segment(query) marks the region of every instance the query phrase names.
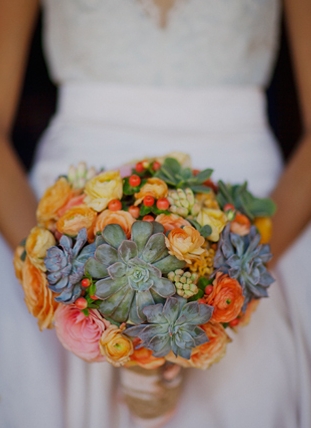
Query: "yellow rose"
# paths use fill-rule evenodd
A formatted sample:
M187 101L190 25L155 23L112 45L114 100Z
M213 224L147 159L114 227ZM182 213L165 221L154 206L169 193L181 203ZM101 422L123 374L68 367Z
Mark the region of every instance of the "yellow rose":
M254 224L257 228L261 236L260 244L266 244L270 242L272 234L272 221L270 217L256 217L254 220Z
M152 178L148 178L146 183L142 186L139 192L134 195L136 200L134 205L138 205L141 203L145 196L150 195L154 197L156 199L162 198L167 196L168 192L168 188L165 182L158 178L154 177Z
M191 226L186 226L183 228L177 228L173 229L165 239L166 246L168 249L170 254L173 255L180 260L183 260L190 264L194 261L200 258L202 254L207 251L201 246L205 243L205 240L196 229Z
M101 337L99 344L100 350L102 355L106 357L107 361L111 363L113 366L118 367L122 366L130 360L130 356L133 354L134 350L133 343L129 338L122 334L123 328L119 328L115 325L110 325L104 332Z
M53 323L54 313L58 305L54 298L53 294L48 287L46 277L44 273L33 265L27 256L23 268L23 280L22 285L25 296L25 302L30 313L37 318L40 330L47 328L53 328Z
M225 214L221 210L215 209L206 208L202 208L199 213L196 219L198 223L202 226L209 225L212 229L212 233L207 239L214 242L218 241L220 237L220 234L225 226L227 222L227 218Z
M107 171L109 172L104 172L96 176L87 182L84 190L86 195L85 202L88 206L99 212L103 211L108 205L111 200L116 199L121 199L123 191L122 179L118 171Z
M80 206L74 207L70 209L57 221L56 226L57 230L62 234L66 234L70 236L76 236L82 228L86 228L88 232L88 236L89 240L92 240L94 236L93 231L93 227L96 221L97 213L92 209L84 205L85 206Z
M124 211L120 210L117 211L105 210L98 216L95 224L94 233L95 235L99 231L103 231L105 227L109 224L117 224L121 226L125 233L128 239L130 238L131 234L131 227L135 220L134 219L129 212Z
M44 228L35 226L31 231L27 238L25 248L27 255L34 266L35 265L38 269L44 272L47 270L44 264L44 259L46 255L46 251L51 247L55 245L56 243L54 236L51 232Z

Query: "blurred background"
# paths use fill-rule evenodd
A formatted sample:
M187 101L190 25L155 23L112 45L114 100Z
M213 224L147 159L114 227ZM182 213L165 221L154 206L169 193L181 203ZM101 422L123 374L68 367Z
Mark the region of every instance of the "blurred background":
M25 79L19 107L12 135L13 143L27 170L31 167L33 156L37 141L48 123L55 110L56 103L57 89L50 80L43 55L42 50L41 37L42 19L40 15L33 37ZM281 31L281 39L279 52L271 82L267 89L268 107L268 117L273 131L281 147L285 160L290 155L301 133L301 124L298 104L285 25L283 19Z

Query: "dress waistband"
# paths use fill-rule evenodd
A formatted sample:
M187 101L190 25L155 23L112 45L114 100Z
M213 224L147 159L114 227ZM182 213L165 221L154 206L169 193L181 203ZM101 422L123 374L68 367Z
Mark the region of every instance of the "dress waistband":
M227 86L192 89L144 87L96 83L69 83L60 87L58 105L58 116L63 117L70 121L95 122L106 125L128 126L132 127L187 131L217 132L222 131L229 132L242 129L247 130L261 128L266 125L266 103L264 93L260 88L252 86Z

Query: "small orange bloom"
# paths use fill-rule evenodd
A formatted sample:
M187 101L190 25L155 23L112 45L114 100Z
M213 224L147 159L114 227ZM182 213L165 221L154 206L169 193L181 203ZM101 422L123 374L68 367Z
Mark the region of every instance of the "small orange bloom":
M63 177L58 179L55 184L48 188L41 199L38 205L37 211L37 215L38 223L44 226L48 226L51 220L57 220L58 216L57 212L64 206L73 195L73 192L71 186L67 180Z
M239 283L236 279L230 278L227 274L223 274L218 272L214 281L213 282L213 290L211 294L207 296L206 303L214 307L212 318L215 322L229 322L236 318L240 312L244 302L244 298L241 285Z
M105 227L109 224L117 224L121 226L125 233L128 239L130 238L131 232L131 227L135 220L130 213L122 210L114 211L109 210L105 210L97 217L94 229L94 235L99 231L103 231Z
M261 240L260 243L262 244L266 244L270 242L272 234L272 221L270 217L258 217L254 219L254 224L257 228L261 236Z
M148 178L146 183L142 186L139 192L134 195L136 200L134 205L138 205L141 203L145 196L151 196L157 199L165 197L168 195L168 188L165 182L158 178L154 177L152 178Z
M134 350L134 352L130 357L130 361L126 364L128 368L129 367L131 366L138 365L146 369L155 369L161 366L165 363L165 358L159 358L155 357L152 355L152 351L146 348L142 348Z
M165 237L165 242L170 254L173 255L180 260L184 260L190 264L195 260L199 259L206 250L202 246L205 242L205 240L196 229L191 226L185 226L183 229L179 228L175 228L169 233L168 237Z
M38 319L38 323L40 330L47 328L53 328L53 323L54 313L58 305L58 304L54 299L52 291L48 288L45 274L31 263L27 256L25 262L23 269L23 280L22 285L25 296L25 302L30 313Z
M94 210L85 205L81 206L74 207L70 209L57 221L56 226L59 233L71 236L76 236L82 228L86 228L88 232L89 240L92 240L93 236L93 227L96 220L97 214Z
M233 233L243 236L247 235L250 231L251 225L251 223L247 216L244 215L240 213L236 213L234 220L231 222L230 227L230 231Z
M25 250L23 246L20 245L15 249L13 263L16 277L19 281L21 284L23 280L23 270L24 262L21 258L21 257Z
M119 329L116 325L110 325L103 333L100 340L99 344L100 350L102 355L106 357L107 361L116 367L122 366L130 360L130 356L133 354L134 350L133 344L131 340L121 332L125 329L121 326Z
M163 225L165 232L170 231L176 228L180 228L183 226L191 226L191 224L186 220L182 217L176 214L170 214L168 215L164 214L160 214L155 218L155 222L156 221Z

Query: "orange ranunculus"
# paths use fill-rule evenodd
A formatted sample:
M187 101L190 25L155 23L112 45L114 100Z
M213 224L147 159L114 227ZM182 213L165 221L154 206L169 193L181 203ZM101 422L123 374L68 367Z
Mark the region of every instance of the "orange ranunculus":
M196 219L198 223L202 226L208 225L212 228L212 233L206 238L209 240L215 242L219 241L220 235L227 222L227 218L223 211L219 209L204 208L203 206L200 211Z
M25 250L23 246L21 245L20 245L15 249L14 254L14 256L13 263L16 277L19 281L21 284L23 280L23 267L25 262L24 261L22 258L22 256Z
M248 304L246 309L244 313L242 311L240 314L238 320L239 320L238 327L242 327L248 325L249 321L250 323L251 316L253 313L257 308L260 301L260 299L252 299Z
M123 191L123 185L121 176L119 171L108 171L100 174L91 179L86 183L85 188L85 203L90 207L96 211L99 212L103 211L108 205L111 200L116 199L121 199Z
M130 357L133 353L134 349L132 341L126 336L122 332L125 328L119 328L115 325L110 325L104 332L101 337L99 344L100 350L102 354L106 357L107 361L116 367L120 367L129 361Z
M46 255L46 251L51 247L55 245L56 242L53 234L48 230L44 228L40 227L34 227L30 232L29 236L27 238L25 248L27 255L34 266L35 265L39 269L45 272L46 268L44 264L44 259Z
M138 365L143 368L148 369L155 369L161 366L165 363L165 358L159 358L155 357L152 355L152 351L146 348L143 347L139 349L135 349L133 354L130 357L130 361L125 365L128 367Z
M214 281L213 282L213 290L211 294L207 296L206 303L214 307L212 319L217 322L230 322L238 316L240 312L244 302L244 298L242 288L238 281L235 279L231 278L226 274L218 272Z
M22 285L25 296L25 302L30 313L38 319L38 323L40 330L47 328L53 328L53 321L54 313L58 305L55 301L52 293L47 284L47 280L45 274L31 263L29 257L26 257L25 263L23 269L23 280Z
M254 221L254 224L257 228L261 236L260 244L266 244L270 242L272 234L272 221L270 217L256 217Z
M63 177L61 177L50 187L46 190L38 205L37 212L37 217L39 225L47 226L51 220L57 220L58 216L57 212L64 206L73 195L73 192L71 186L67 180Z
M62 207L58 210L57 214L59 218L63 216L68 210L74 207L85 205L84 202L85 194L79 194L81 195L76 195L69 199L67 203Z
M176 358L172 352L166 357L167 360L173 362L182 366L186 368L191 367L201 369L207 369L213 364L219 361L225 356L227 343L231 342L230 338L221 324L211 321L210 321L202 326L200 326L205 332L210 341L197 347L192 350L191 356L189 360L179 357Z
M230 225L230 230L231 232L241 236L245 236L246 235L250 232L251 224L250 219L249 221L248 217L241 213L237 213L234 218Z
M155 222L156 221L163 225L165 232L170 231L176 228L180 228L183 226L191 226L191 224L186 220L182 217L176 214L170 214L168 215L164 214L160 214L155 218Z
M130 238L131 232L131 227L135 220L130 213L122 210L117 211L105 210L97 217L94 229L94 235L99 231L103 231L105 227L109 224L117 224L121 226L125 233L128 239Z
M142 186L139 192L134 195L136 200L134 205L138 205L141 203L145 196L149 195L154 197L156 199L162 198L167 196L168 194L168 188L165 182L158 178L154 177L152 178L148 178L146 183Z
M97 214L94 210L85 205L81 206L74 207L69 210L57 221L56 226L59 233L71 236L76 236L82 228L86 228L88 232L88 238L90 242L94 238L93 229L96 220Z
M195 260L199 259L206 250L202 246L205 242L205 240L196 229L191 226L186 226L183 228L177 228L173 229L165 239L166 246L168 249L170 254L173 255L180 260L183 260L190 264Z

